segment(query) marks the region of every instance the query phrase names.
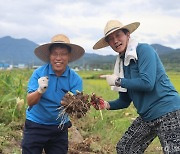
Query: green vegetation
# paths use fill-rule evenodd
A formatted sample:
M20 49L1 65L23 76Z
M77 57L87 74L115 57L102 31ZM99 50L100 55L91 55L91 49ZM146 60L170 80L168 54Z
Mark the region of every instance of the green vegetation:
M22 137L22 130L25 118L25 110L27 106L26 99L26 93L27 83L30 76L33 70L13 70L9 71L0 71L0 120L0 153L10 153L21 154L20 144ZM115 153L115 148L116 144L120 138L137 115L136 111L132 104L129 108L121 110L115 111L102 111L103 121L101 117L100 112L91 107L91 109L87 116L82 118L77 121L73 121L73 124L77 127L84 138L89 137L96 137L100 138L98 145L103 149L111 153ZM118 93L111 91L105 80L99 78L99 75L104 74L108 74L113 73L110 71L82 71L78 72L83 79L84 85L84 93L91 94L93 91L96 95L101 96L106 100L112 100L118 98ZM167 72L172 82L178 91L180 92L180 72ZM159 141L156 138L148 148L146 153L162 153Z

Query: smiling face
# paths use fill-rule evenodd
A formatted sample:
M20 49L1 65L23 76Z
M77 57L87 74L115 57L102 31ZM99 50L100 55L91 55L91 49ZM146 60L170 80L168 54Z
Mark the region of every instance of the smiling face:
M106 39L107 42L114 51L120 54L126 53L125 52L127 48L128 43L130 36L130 35L129 31L125 30L120 30L122 29L118 30L108 35Z
M61 76L64 72L66 68L66 67L68 64L70 56L70 51L68 47L63 45L55 45L51 47L50 50L50 62L52 66L53 71L54 71L57 76Z

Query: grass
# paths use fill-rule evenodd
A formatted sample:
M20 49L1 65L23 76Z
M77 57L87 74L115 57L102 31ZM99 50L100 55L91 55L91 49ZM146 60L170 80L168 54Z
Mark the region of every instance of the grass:
M101 120L100 114L97 110L91 109L90 113L86 116L84 120L82 120L82 128L91 135L96 134L100 136L101 136L101 145L108 144L114 149L112 152L116 153L115 152L115 146L116 144L135 118L138 116L135 109L133 105L131 104L129 108L121 110L113 111L103 111L103 116L104 120ZM93 92L95 92L98 96L102 96L105 100L109 100L116 99L119 95L115 92L110 90L110 89L105 80L97 78L101 74L108 74L112 72L96 72L86 73L85 75L84 71L81 75L81 73L79 74L83 77L84 85L84 91L89 94ZM162 149L159 141L157 137L147 149L145 153L154 153L159 154L157 153L162 153ZM178 91L180 92L180 73L174 72L168 72L169 78L170 76L171 81L177 90Z
M171 80L172 83L178 92L180 92L180 72L167 72L167 74Z
M0 118L0 153L3 153L6 149L7 153L13 153L17 154L21 153L19 145L22 137L22 126L24 122L25 114L25 110L27 106L26 101L26 89L28 80L33 70L14 70L12 71L1 71L0 74ZM113 111L102 111L103 119L102 121L101 117L100 112L92 108L87 115L83 118L77 121L72 121L79 129L84 138L89 137L95 136L100 138L98 145L107 150L111 151L111 153L115 153L115 148L116 144L135 118L138 116L134 107L132 103L129 108L121 110ZM106 100L112 100L117 98L118 94L115 92L110 90L110 88L105 80L99 78L99 75L104 74L111 74L111 71L104 71L100 72L96 71L82 71L78 72L83 79L84 93L90 94L94 91L98 96L102 96ZM180 72L169 72L167 73L176 89L180 92ZM147 149L146 153L156 153L154 154L162 153L161 147L158 139L155 139L152 143ZM17 105L17 98L24 100L24 106L19 111ZM18 132L18 135L15 134Z

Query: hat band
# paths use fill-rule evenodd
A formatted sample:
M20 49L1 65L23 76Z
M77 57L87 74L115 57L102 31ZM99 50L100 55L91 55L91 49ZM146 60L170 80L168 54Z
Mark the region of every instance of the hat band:
M60 41L58 40L53 42L59 42L66 43L64 41Z
M114 27L114 28L105 33L105 36L107 36L107 34L111 32L111 31L115 29L119 28L121 27Z

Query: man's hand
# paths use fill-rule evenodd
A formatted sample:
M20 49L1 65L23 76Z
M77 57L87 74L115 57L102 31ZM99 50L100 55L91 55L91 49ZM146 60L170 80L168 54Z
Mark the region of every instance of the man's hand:
M38 92L42 94L47 90L48 86L48 77L46 76L44 77L42 77L38 79L38 82L39 86L37 90Z
M107 83L111 86L115 86L115 82L118 78L118 76L114 74L110 75L101 75L100 78L106 78Z

